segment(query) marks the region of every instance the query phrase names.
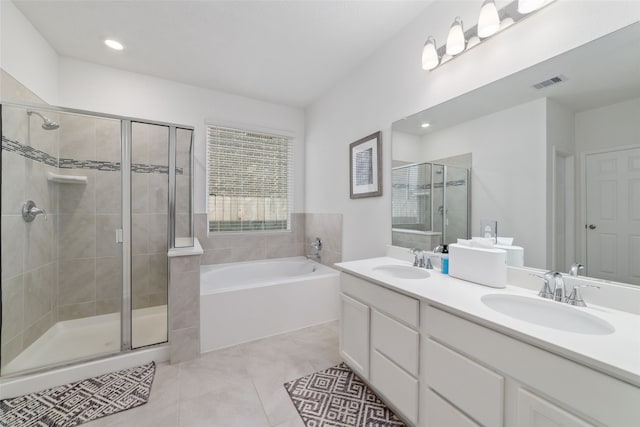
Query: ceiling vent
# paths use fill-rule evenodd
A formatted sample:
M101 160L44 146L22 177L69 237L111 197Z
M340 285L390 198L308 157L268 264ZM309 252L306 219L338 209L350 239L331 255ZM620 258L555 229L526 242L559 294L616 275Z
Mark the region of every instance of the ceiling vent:
M541 89L566 81L567 79L566 77L562 75L558 75L533 85L533 87L537 89Z

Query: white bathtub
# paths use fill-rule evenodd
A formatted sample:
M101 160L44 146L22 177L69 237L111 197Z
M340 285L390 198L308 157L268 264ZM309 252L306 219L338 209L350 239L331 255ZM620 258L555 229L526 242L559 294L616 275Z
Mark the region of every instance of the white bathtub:
M303 257L201 266L200 324L201 344L201 352L206 352L338 319L339 315L339 273L335 270L308 260Z

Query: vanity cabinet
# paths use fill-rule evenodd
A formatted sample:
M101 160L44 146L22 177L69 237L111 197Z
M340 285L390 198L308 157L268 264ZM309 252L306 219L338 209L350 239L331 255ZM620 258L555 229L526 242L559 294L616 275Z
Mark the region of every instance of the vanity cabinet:
M416 425L418 421L419 367L420 363L419 352L420 343L419 324L419 300L342 272L341 279L341 298L342 304L340 328L340 354L344 361L389 404L399 416Z
M339 336L339 351L340 355L356 374L357 374L363 379L369 379L369 338L370 310L368 306L342 293L340 297L341 302L340 317L341 318Z
M420 374L421 392L420 413L421 427L442 425L469 426L473 425L538 427L547 426L611 426L620 427L640 425L640 388L614 378L562 357L424 303L421 309L421 359Z

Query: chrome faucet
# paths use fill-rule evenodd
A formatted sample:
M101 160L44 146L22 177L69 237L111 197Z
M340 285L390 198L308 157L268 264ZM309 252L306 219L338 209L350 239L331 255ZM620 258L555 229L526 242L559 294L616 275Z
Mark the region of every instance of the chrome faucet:
M585 267L583 264L579 263L573 263L570 268L569 273L570 276L574 277L578 276L579 270L581 270L585 268Z
M538 296L560 302L563 302L574 306L583 307L587 306L582 297L579 289L583 287L588 287L600 289L600 287L592 284L575 284L567 297L566 297L564 280L562 274L558 272L549 271L542 276L537 274L529 274L542 279L544 283L543 288L539 291ZM570 273L573 277L574 266L576 266L575 271L582 267L580 264L573 264ZM550 282L553 278L554 287L552 291L550 286Z
M425 263L425 257L423 249L413 248L408 251L414 255L414 259L413 266L416 267L423 268L427 268L427 266Z
M442 244L438 244L432 251L432 252L437 253L442 253L444 249L444 245Z
M587 306L582 297L580 292L580 288L585 287L590 287L600 289L600 287L595 285L587 284L578 284L574 285L570 294L565 300L566 303L574 306L583 307Z
M553 299L554 301L565 302L565 287L563 277L561 273L557 272L549 272L544 275L550 275L554 282L554 287L552 291Z
M322 240L318 237L316 237L314 241L310 246L315 249L314 253L306 255L307 260L308 259L312 259L318 261L319 263L321 259L320 250L322 250L323 245Z
M537 277L543 280L543 286L541 290L539 291L538 296L539 296L546 299L553 299L554 295L550 288L550 281L553 277L550 273L546 273L542 276L537 274L531 274L529 275Z

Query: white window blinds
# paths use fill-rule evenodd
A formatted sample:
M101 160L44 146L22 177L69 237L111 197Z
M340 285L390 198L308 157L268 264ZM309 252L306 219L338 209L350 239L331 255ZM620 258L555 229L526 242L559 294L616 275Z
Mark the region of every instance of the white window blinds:
M213 232L288 230L290 214L293 206L293 144L291 139L287 137L229 128L208 126L208 198L209 230Z

